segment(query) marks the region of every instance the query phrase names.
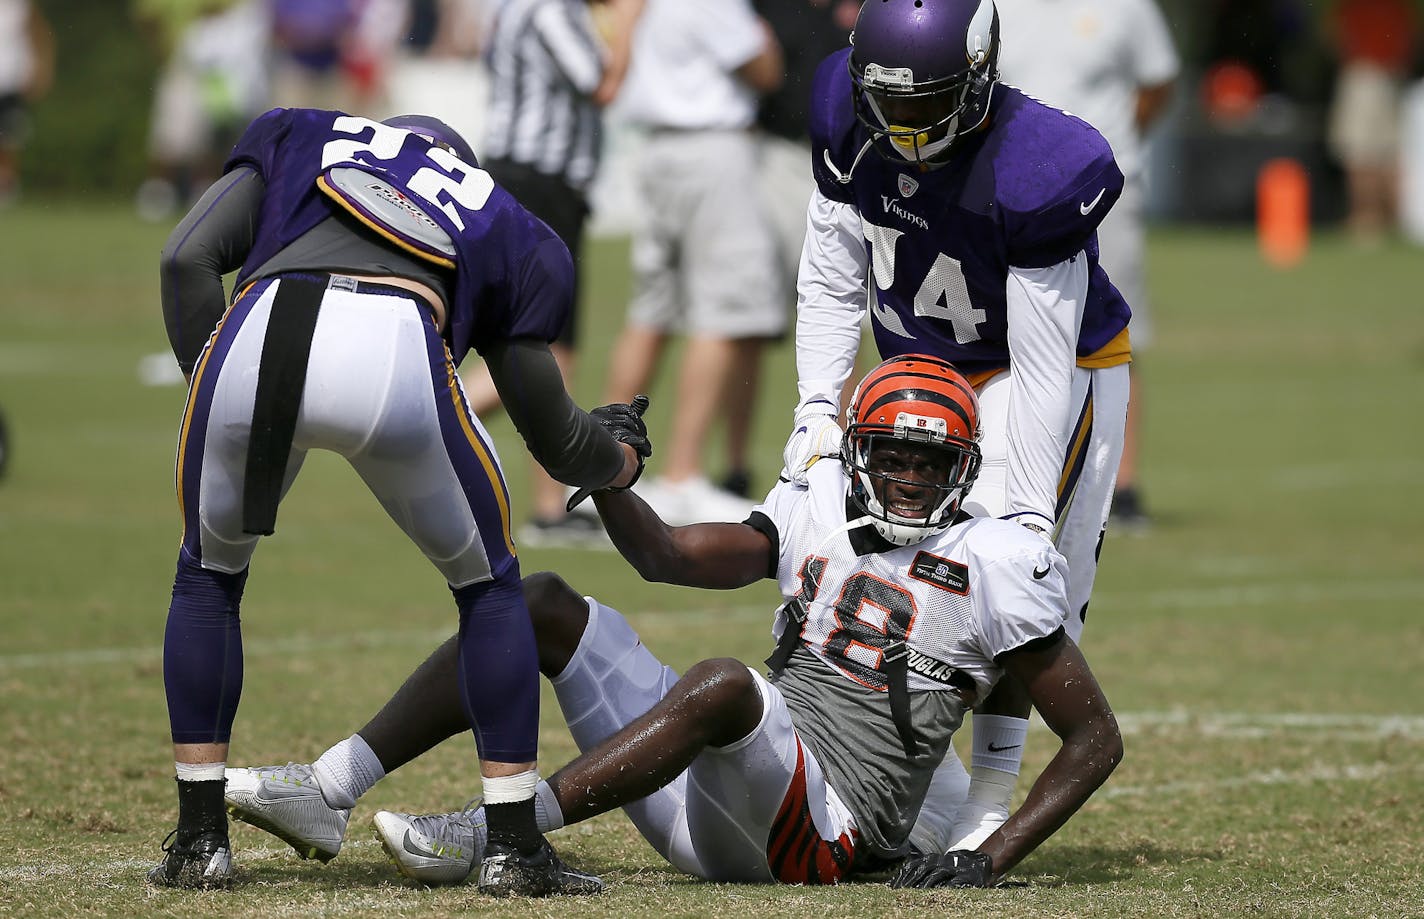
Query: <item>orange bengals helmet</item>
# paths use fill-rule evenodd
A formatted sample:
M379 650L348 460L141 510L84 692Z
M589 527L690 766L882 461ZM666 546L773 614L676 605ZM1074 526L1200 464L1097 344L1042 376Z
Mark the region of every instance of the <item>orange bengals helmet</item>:
M978 476L981 462L978 401L969 383L947 361L931 356L915 354L888 359L869 372L857 386L849 408L841 459L850 479L850 500L872 518L876 530L889 542L904 547L945 531L952 523L964 497ZM902 498L906 487L918 496L893 509L886 497L893 485Z

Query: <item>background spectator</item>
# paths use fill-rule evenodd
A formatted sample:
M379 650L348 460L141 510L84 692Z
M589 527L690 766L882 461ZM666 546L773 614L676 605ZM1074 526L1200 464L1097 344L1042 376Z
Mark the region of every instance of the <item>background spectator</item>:
M1359 241L1372 242L1395 227L1397 220L1400 108L1403 83L1416 49L1416 16L1411 4L1403 0L1343 0L1335 8L1332 21L1334 41L1339 58L1339 70L1328 121L1328 138L1331 151L1344 168L1347 186L1347 226Z
M140 8L140 15L167 58L155 92L149 127L149 176L139 187L135 200L136 210L145 220L164 221L216 178L225 156L250 121L268 107L271 98L267 75L269 23L264 5L256 0L204 0L187 14L153 2Z
M859 8L858 0L757 0L756 8L774 32L782 50L785 82L760 98L756 122L759 132L759 190L774 238L778 279L777 295L788 313L795 304L795 287L805 232L806 208L814 186L807 121L811 80L818 65L832 52L846 45ZM753 496L752 472L748 460L748 444L755 405L751 399L730 399L727 404L726 431L728 470L720 484L725 491L743 497ZM759 390L760 352L741 352L739 364L732 376L753 393Z
M29 0L0 0L0 207L8 205L18 197L20 153L30 134L29 106L47 93L52 83L54 64L53 33L48 22Z
M702 454L711 426L729 401L756 402L755 367L766 339L784 332L789 313L777 303L774 240L758 191L754 126L757 93L775 89L783 79L782 58L774 34L746 0L650 0L634 37L633 58L621 107L626 118L641 131L636 181L640 200L632 243L634 291L625 327L615 347L606 393L626 393L621 402L648 388L670 335L686 334L677 395L658 478L640 484L639 491L669 523L743 518L753 505L712 485L703 472Z

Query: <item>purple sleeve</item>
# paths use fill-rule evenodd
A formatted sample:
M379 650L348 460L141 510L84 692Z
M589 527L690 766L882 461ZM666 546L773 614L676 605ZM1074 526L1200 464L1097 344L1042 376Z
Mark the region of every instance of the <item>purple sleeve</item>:
M481 324L472 338L473 347L481 353L496 340L531 339L548 343L556 339L572 306L574 294L574 268L568 249L558 237L547 231L530 246L512 267L508 285L501 298L506 306L502 309L481 312L488 320Z
M1063 262L1088 246L1104 216L1122 194L1123 178L1107 141L1088 122L1030 98L1010 86L995 87L998 124L990 136L993 185L1001 208L1009 266L1023 268L1043 268Z
M1032 211L1018 214L1009 229L1009 260L1012 267L1043 268L1063 262L1087 247L1101 221L1122 194L1123 175L1109 153L1096 159L1075 175L1066 177L1059 193Z
M293 109L275 108L257 117L245 130L235 145L223 167L225 173L246 165L265 177L271 172L271 160L289 130Z

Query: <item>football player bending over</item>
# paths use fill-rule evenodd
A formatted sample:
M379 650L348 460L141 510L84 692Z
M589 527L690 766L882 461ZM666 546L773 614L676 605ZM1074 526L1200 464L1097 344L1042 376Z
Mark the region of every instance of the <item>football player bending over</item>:
M633 492L599 492L594 499L616 546L647 580L726 590L775 576L786 600L777 612L769 679L732 658L706 659L680 677L653 656L620 613L544 572L524 580L543 672L552 682L571 733L583 754L537 787L538 829L546 832L622 806L652 847L679 869L707 880L828 884L902 861L893 886L991 886L1066 822L1105 780L1123 756L1121 736L1110 707L1078 647L1066 634L1065 561L1049 542L1008 520L966 517L958 506L979 472L978 402L964 378L939 358L913 355L890 359L870 372L855 391L840 461L813 465L803 486L780 482L745 522L668 527ZM339 851L353 802L387 772L464 729L452 639L427 660L367 726L308 766L228 770L227 800L235 816L276 833L306 855ZM1007 673L1021 681L1061 746L1016 812L974 850L916 852L908 839L930 784L964 716ZM481 862L485 836L483 808L424 817L380 811L374 819L379 838L403 874L428 884L460 882ZM631 411L618 417L632 429L643 424ZM300 792L285 779L299 769Z

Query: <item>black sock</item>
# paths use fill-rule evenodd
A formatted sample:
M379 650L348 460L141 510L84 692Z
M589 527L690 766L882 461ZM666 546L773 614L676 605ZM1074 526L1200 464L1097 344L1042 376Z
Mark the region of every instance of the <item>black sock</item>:
M178 780L179 817L176 841L182 845L205 833L214 832L227 833L227 821L224 798L225 782L220 779L197 781Z
M512 847L522 854L531 855L542 846L543 838L537 828L534 801L532 797L523 801L500 804L485 804L485 810L490 843L498 842Z

